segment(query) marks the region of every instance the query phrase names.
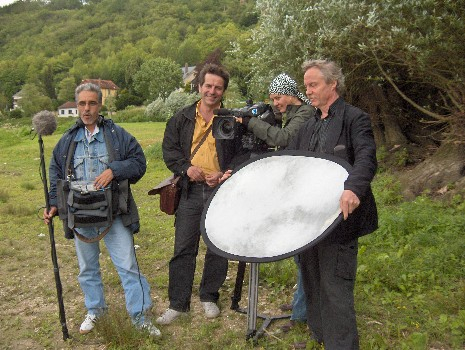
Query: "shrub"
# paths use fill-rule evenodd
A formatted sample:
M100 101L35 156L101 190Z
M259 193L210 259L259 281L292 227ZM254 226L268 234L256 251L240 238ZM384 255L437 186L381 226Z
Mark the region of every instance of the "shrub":
M165 101L165 103L166 107L170 113L170 116L176 112L178 110L184 107L193 103L200 98L198 94L192 94L181 91L173 91L168 97Z
M161 97L159 97L154 101L149 104L146 108L144 113L145 117L152 121L165 121L169 118L169 114L170 114L167 108L166 107L165 103Z
M185 106L189 105L195 102L199 98L199 94L192 94L181 91L174 91L164 100L160 97L159 97L148 105L145 111L145 115L149 120L154 121L166 121L177 111Z
M127 106L125 110L119 111L112 115L112 119L116 122L137 122L150 121L146 117L144 113L144 107Z
M18 108L11 110L9 114L10 118L15 119L19 119L23 117L23 111L20 109Z

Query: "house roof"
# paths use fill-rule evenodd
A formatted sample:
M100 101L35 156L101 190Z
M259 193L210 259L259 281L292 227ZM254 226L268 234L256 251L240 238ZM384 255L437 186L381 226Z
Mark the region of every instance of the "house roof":
M196 66L186 66L182 68L181 68L183 75L183 79L184 79L191 74L195 70Z
M94 79L85 79L80 83L92 83L97 85L101 88L103 89L114 90L119 90L119 88L115 83L110 80Z
M60 106L59 105L58 109L62 109L77 108L77 106L76 102L72 101L67 101L69 102L66 102Z

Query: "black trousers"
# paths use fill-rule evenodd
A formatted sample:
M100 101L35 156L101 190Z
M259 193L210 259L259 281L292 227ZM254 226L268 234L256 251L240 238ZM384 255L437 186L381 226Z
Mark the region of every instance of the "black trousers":
M358 240L355 239L345 243L334 242L333 233L321 242L300 254L301 262L302 279L307 303L307 322L313 338L324 345L326 350L344 350L359 349L359 342L354 304L354 291L357 263Z
M181 198L176 215L174 253L169 265L169 290L170 308L183 312L189 311L190 307L194 276L196 265L196 258L198 254L200 235L200 226L201 216L205 203L214 190L204 183L192 183L189 189L188 198ZM202 277L200 285L200 300L204 301L217 302L219 298L219 290L226 278L228 267L228 260L213 253L207 248Z

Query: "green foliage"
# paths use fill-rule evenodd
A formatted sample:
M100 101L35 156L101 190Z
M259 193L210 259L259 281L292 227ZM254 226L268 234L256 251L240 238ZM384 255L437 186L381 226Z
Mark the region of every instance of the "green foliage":
M372 317L383 322L388 332L393 333L401 330L406 338L400 340L398 348L422 348L447 334L448 342L453 342L453 327L450 322L439 327L442 316L445 312L454 320L459 315L464 301L462 280L465 269L465 253L459 243L463 240L463 229L465 225L465 219L457 207L434 201L425 197L418 197L415 201L398 203L394 206L385 204L378 207L380 215L379 229L374 233L361 239L360 243L356 293L361 309L371 308ZM458 327L457 331L459 338L464 336L463 328ZM402 310L410 310L407 317ZM373 303L366 301L375 296ZM388 315L384 311L387 307L390 311ZM375 189L375 198L379 192Z
M57 98L58 98L59 103L64 103L69 101L73 101L75 100L74 91L75 93L76 84L75 79L72 77L67 77L65 78L59 82L58 86L58 90L59 90Z
M15 119L19 119L23 117L23 113L22 109L18 108L15 108L9 112L9 117Z
M373 189L376 193L376 200L379 205L391 205L396 204L401 202L403 198L402 196L400 182L395 179L394 176L388 173L376 174L376 180L373 185Z
M104 341L109 344L114 348L135 349L139 349L155 347L156 348L157 341L154 339L150 339L147 335L141 336L144 331L137 330L132 324L123 307L116 307L105 314L101 317L96 325L96 329L101 335Z
M149 104L147 106L145 110L145 116L151 120L156 121L165 121L169 119L170 115L169 111L167 107L163 98L159 97L158 98Z
M260 278L270 286L280 289L287 288L285 289L291 288L295 284L297 273L297 269L296 265L292 259L287 259L277 262L265 264L260 264Z
M196 101L200 98L199 94L195 93L187 93L180 91L174 91L166 98L165 103L166 107L170 114L170 116L180 109L186 106L190 105Z
M408 109L417 122L424 120L447 125L445 135L452 141L461 142L465 133L463 118L463 98L465 87L462 78L465 74L465 62L461 59L465 54L463 39L465 35L465 8L451 0L435 1L397 0L386 3L377 1L339 0L325 1L289 0L258 0L257 5L260 16L257 28L252 31L252 43L255 47L252 57L252 85L263 88L272 75L285 71L299 78L302 74L300 67L304 60L328 58L340 63L346 75L347 95L350 100L359 101L370 95L374 85L383 87L387 96L401 95L405 102L404 109ZM388 109L392 110L397 106L391 105ZM246 48L244 54L250 54ZM442 100L433 97L442 96Z
M136 122L149 121L149 120L144 114L145 107L128 106L126 109L119 111L114 114L112 114L112 119L116 122Z
M465 283L462 275L465 270L464 202L462 196L457 196L448 204L422 196L410 202L393 200L398 192L384 189L395 185L395 180L383 173L373 181L380 214L379 230L359 240L359 263L355 293L361 349L423 349L462 349L465 341ZM2 345L12 349L22 341L34 348L51 348L62 343L59 320L56 310L56 297L47 228L37 216L44 201L39 168L37 140L23 132L31 124L30 117L2 122L0 130L0 182L9 184L0 188L0 265L3 295L0 306L7 317L0 318L2 329ZM108 318L97 327L97 331L84 336L77 334L79 325L86 312L80 290L76 280L77 266L73 242L63 239L60 222L56 219L54 227L69 330L73 338L63 346L75 349L106 347L113 349L201 348L214 349L253 349L253 345L245 340L246 324L245 315L229 310L237 263L230 262L230 271L220 293L221 318L206 321L199 302L198 288L206 245L200 244L191 308L191 317L161 329L163 336L155 341L133 328L124 307L124 298L117 274L103 245L100 261L109 308ZM150 122L121 124L141 143L147 158L147 173L139 182L131 187L139 209L142 230L135 237L139 267L151 283L155 318L168 306L168 263L171 257L174 241L173 217L160 213L158 196L148 196L147 191L170 174L162 160L161 147L165 123ZM279 314L278 306L291 300L296 276L296 265L292 258L273 263L260 264L258 313ZM259 339L259 347L266 349L291 348L294 341L308 341L308 330L303 326L286 335L277 331L281 321L275 321L268 328L272 336ZM50 159L52 149L62 134L76 120L72 118L58 118L58 131L44 139L47 164ZM246 305L246 277L240 306ZM307 347L320 348L308 342Z
M184 107L193 103L200 98L198 94L187 93L182 91L173 91L166 99L158 98L146 107L145 114L149 120L156 121L167 121L175 112Z
M52 105L51 99L42 92L39 87L33 84L26 84L22 90L22 98L18 102L25 115L31 117L36 113L42 110L53 110Z
M220 4L205 1L165 0L156 1L144 0L113 0L97 1L53 0L48 2L42 1L22 1L0 9L0 94L6 97L7 101L28 82L41 87L52 100L58 99L57 105L71 99L67 83L74 80L75 84L86 78L112 79L121 89L127 89L133 96L135 91L135 75L144 63L156 58L168 60L175 63L177 76L174 80L170 69L162 72L163 77L150 88L138 87L149 94L142 97L147 100L154 100L160 92L164 99L176 88L181 86L180 72L185 63L196 66L211 52L218 48L224 51L230 47L230 43L256 22L257 14L254 1L225 0ZM141 105L133 101L118 106L118 111L129 105Z
M182 74L177 64L173 61L163 58L154 58L143 63L134 76L134 88L145 100L153 100L159 97L165 98L174 90L180 86Z
M125 90L117 94L117 98L115 102L115 106L117 110L122 110L129 106L139 106L143 104L143 98L140 97L132 94Z

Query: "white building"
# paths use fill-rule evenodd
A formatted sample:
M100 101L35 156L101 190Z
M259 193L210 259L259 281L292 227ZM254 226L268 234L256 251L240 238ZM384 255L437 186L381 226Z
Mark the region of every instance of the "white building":
M62 105L58 107L58 117L78 117L78 111L76 102L67 102Z

